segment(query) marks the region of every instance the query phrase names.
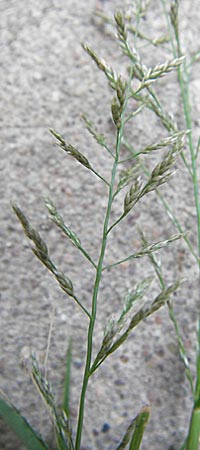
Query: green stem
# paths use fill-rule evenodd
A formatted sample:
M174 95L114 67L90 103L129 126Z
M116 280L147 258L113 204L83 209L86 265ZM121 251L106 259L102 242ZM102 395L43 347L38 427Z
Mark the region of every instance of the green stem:
M80 307L89 318L91 318L91 316L89 312L84 306L78 299L74 294L73 297L72 297L75 301Z
M186 62L183 67L183 71L179 68L177 69L178 77L182 100L185 120L186 126L190 131L188 138L192 171L192 177L194 196L197 218L198 248L198 266L200 270L200 204L199 197L196 155L193 143L192 134L192 129L191 108L189 96L189 78L187 70ZM197 359L196 380L196 384L194 398L194 404L191 416L188 434L186 441L186 445L182 446L187 450L198 450L199 446L200 430L200 354L199 350L200 332L200 320L199 318L198 327L198 346ZM165 0L161 0L166 18L167 20L173 54L179 56L182 54L178 29L178 23L172 27L175 35L176 46L175 46L172 33L172 29L166 9L166 4Z
M109 234L114 227L118 225L125 216L124 214L125 213L121 214L121 216L111 225L107 231L107 234Z
M197 220L198 240L198 255L200 258L200 209L199 194L198 183L197 168L195 151L193 143L192 134L192 123L190 111L191 111L187 81L185 82L183 78L182 72L180 68L178 68L178 77L181 93L183 103L185 120L187 127L190 131L188 135L188 140L190 152L191 159L192 173L193 186L194 194L195 204L197 215ZM181 53L179 41L178 42L178 54ZM185 68L184 73L187 78L186 68L184 65Z
M77 245L77 247L85 257L93 266L96 270L97 267L96 264L92 259L90 256L80 244L78 247Z
M163 205L166 210L171 221L178 230L179 232L183 234L183 238L189 249L191 253L194 257L197 263L199 263L198 257L195 252L193 248L189 239L188 238L187 234L184 234L184 231L181 226L172 209L162 194L159 190L156 190L156 192Z
M106 179L103 177L96 171L92 168L90 170L99 178L108 186L110 186Z
M81 439L82 433L84 412L85 398L89 377L89 372L91 363L92 351L93 332L95 323L96 315L97 303L97 299L102 269L102 265L105 252L106 244L106 236L104 232L103 235L102 246L97 269L95 283L93 295L92 306L92 312L91 316L88 330L87 349L87 353L85 369L82 388L80 401L79 412L75 449L78 450L80 449ZM105 223L103 228L105 229L108 218L109 210L109 205L108 205Z
M121 143L120 132L118 134L117 140L116 157L113 165L111 183L110 183L108 204L104 224L101 250L97 267L96 276L94 287L92 303L92 312L89 325L88 331L87 348L87 352L85 369L81 394L78 420L76 440L75 449L78 450L80 449L81 440L83 424L84 411L85 397L88 383L90 375L90 368L92 355L93 333L95 324L97 307L97 300L102 271L103 261L104 258L107 240L107 231L110 215L112 203L114 185L117 167L119 151Z
M129 82L127 88L121 119L121 123L120 127L117 131L116 148L116 152L115 159L113 165L111 177L111 181L109 185L109 194L106 214L104 222L101 249L98 263L96 271L96 276L94 286L92 302L92 309L88 331L87 344L87 348L86 361L80 400L78 420L76 438L75 446L75 450L80 450L81 440L83 427L84 411L86 393L89 379L91 374L90 372L92 355L93 341L93 333L96 319L97 307L97 301L99 289L100 282L102 274L104 257L106 248L108 231L108 225L110 217L111 209L113 201L113 197L114 187L118 163L121 145L124 132L124 127L125 119L124 117L126 109L129 96L129 93L132 76L132 72L131 70Z
M200 376L199 371L197 366L197 371L196 375L197 379L195 394L195 400L190 422L189 430L186 447L186 450L198 450L199 446L200 430L200 403L199 382ZM192 131L189 132L188 139L191 159L192 173L193 188L197 219L198 248L198 257L200 258L200 209L199 192L198 183L197 168L195 151L193 143L192 135ZM188 83L188 78L185 65L184 74L186 78L186 81L184 81L182 73L179 68L178 72L178 76L183 104L184 109L185 121L188 129L192 130L191 109L190 107ZM179 39L177 34L177 43L178 53L181 53L180 44ZM200 260L199 261L199 270L200 268Z
M197 167L196 160L196 156L192 136L192 128L191 109L189 97L189 80L188 78L186 61L183 66L183 72L181 67L177 67L178 78L181 94L184 112L185 121L187 129L190 130L188 136L188 140L191 160L192 172L192 177L194 194L195 204L197 215L198 244L198 256L200 259L200 206L198 184ZM169 17L166 10L166 4L165 0L161 0L166 18L169 32L172 49L174 57L178 57L182 56L180 41L179 37L178 28L174 30L176 42L176 48L175 46L171 26L169 21Z

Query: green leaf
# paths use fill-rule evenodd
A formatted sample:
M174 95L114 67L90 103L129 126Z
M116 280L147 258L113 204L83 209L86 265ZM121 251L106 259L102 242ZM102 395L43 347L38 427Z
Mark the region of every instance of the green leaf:
M197 335L197 351L196 372L196 380L195 393L194 404L191 416L189 429L188 436L186 442L186 450L198 450L199 448L200 430L200 320L198 320Z
M63 410L66 414L68 418L69 416L69 407L70 389L70 380L71 370L72 352L72 338L70 338L67 350L66 361L66 370L64 383L64 387L63 406Z
M133 419L132 420L125 433L122 440L118 446L116 450L124 450L127 446L130 441L133 432L135 427L136 417Z
M199 448L200 427L200 407L198 406L193 408L190 424L189 432L186 445L186 450L198 450Z
M31 427L26 420L14 406L9 404L2 399L0 399L0 415L3 419L9 426L17 435L21 441L26 446L27 450L50 450L46 443L45 444L42 440Z
M130 445L129 450L139 450L143 437L147 423L149 419L150 413L150 407L147 405L141 409L141 410L136 419L135 427L133 435L131 441Z
M196 367L196 373L197 379L196 378L195 396L195 400L199 405L200 407L200 319L198 320L197 329L197 350Z

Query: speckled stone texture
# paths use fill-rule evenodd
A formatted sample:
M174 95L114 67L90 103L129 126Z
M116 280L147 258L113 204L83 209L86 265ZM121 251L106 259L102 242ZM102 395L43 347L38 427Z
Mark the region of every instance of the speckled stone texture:
M49 126L61 133L86 155L96 170L109 177L112 158L87 134L80 114L86 113L106 135L111 146L115 143L115 131L111 120L110 103L113 94L106 84L105 77L83 51L80 42L88 43L115 68L125 74L125 58L121 56L114 40L111 27L102 25L101 20L94 15L95 10L101 10L110 16L122 2L109 0L102 2L75 0L0 0L1 41L0 84L1 109L0 116L1 138L0 178L1 258L0 339L1 344L0 367L0 387L51 446L53 439L49 417L25 367L29 365L29 353L33 349L42 365L45 357L50 322L53 316L53 326L48 367L48 376L59 402L61 398L67 343L73 334L72 386L71 391L71 415L75 427L85 358L87 319L73 302L62 293L53 278L32 254L24 234L11 209L10 202L16 201L25 212L46 241L53 260L72 279L76 293L90 307L94 276L93 269L50 221L43 203L44 196L51 197L67 223L78 235L93 258L97 261L107 198L107 188L94 176L59 149L48 131ZM177 450L185 438L192 402L173 329L166 307L139 326L131 335L126 344L108 359L91 380L87 394L82 450L114 450L130 421L147 402L152 408L151 418L146 432L142 450ZM181 239L160 252L165 280L168 285L178 278L186 278L185 283L174 297L175 309L192 369L195 364L195 332L197 308L199 297L197 268L184 243ZM137 227L141 227L146 233L150 242L161 240L176 232L155 194L151 192L113 233L109 240L106 255L107 265L141 247ZM144 258L127 263L104 273L99 296L98 315L94 338L94 353L98 350L109 317L117 317L122 308L124 294L145 277L154 274L148 259ZM184 230L189 230L193 246L197 245L193 192L188 173L180 159L176 173L162 192L175 210ZM199 1L182 0L180 16L183 48L194 52L199 49L199 30L200 16ZM135 121L129 131L136 150L167 135L160 121L145 110ZM184 127L180 105L180 95L175 74L159 82L157 91L164 106L173 113L180 127ZM154 0L141 27L151 37L160 35L166 30L159 0ZM194 65L191 77L191 95L193 107L194 137L197 142L200 122L200 62ZM149 67L170 57L169 50L142 45L140 51ZM24 448L8 428L0 421L0 450L23 450ZM114 206L113 217L117 217L122 210L123 194ZM146 301L151 301L160 290L155 280ZM147 159L150 169L160 159L160 152Z

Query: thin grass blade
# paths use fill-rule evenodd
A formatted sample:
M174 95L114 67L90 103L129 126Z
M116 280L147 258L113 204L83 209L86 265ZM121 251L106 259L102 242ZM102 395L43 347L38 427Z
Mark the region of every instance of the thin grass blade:
M135 427L136 418L134 418L131 422L124 435L122 440L119 445L116 449L117 450L124 450L127 446L131 438L133 431Z
M129 448L129 450L139 450L147 424L149 419L150 413L150 406L146 405L141 410L136 419L136 422L134 431Z
M196 379L195 396L195 400L191 418L189 430L186 447L186 450L198 450L199 448L200 436L200 318L198 322L197 335L197 351L196 372Z
M197 376L195 392L195 400L200 402L200 319L199 317L197 328L197 351L196 368L196 372Z
M65 413L68 418L69 416L69 408L70 390L70 385L71 371L72 353L72 338L70 338L67 351L66 360L66 370L64 384L63 406L63 410Z
M24 445L26 446L27 450L50 450L50 449L35 432L26 420L14 406L9 404L2 399L0 399L0 415L3 419L16 434Z
M132 441L135 432L135 428L138 426L139 416L141 416L143 417L140 417L140 421L139 425L140 427L140 431L142 431L141 429L142 425L142 421L143 419L143 435L145 430L146 425L145 423L144 425L145 419L147 424L148 419L147 415L151 414L150 413L150 407L148 406L144 406L146 407L143 407L138 416L137 416L132 420L125 433L122 440L116 450L123 450L126 448L132 437ZM135 446L134 449L135 450Z
M187 441L186 446L186 450L198 450L199 448L200 427L200 405L196 405L198 406L194 406L192 413L190 424L189 432Z
M183 445L178 449L180 450L186 450L186 440Z

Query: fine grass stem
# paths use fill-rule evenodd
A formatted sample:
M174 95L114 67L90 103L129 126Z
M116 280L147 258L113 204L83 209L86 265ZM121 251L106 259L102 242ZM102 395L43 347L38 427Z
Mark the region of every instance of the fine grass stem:
M97 300L101 275L103 268L103 262L106 248L108 229L108 225L110 217L112 204L113 200L113 194L116 175L122 139L123 138L124 120L124 115L126 110L126 106L128 101L130 88L132 77L132 72L131 70L129 81L126 88L124 95L123 107L120 112L120 117L117 116L117 120L116 124L117 130L115 158L112 169L111 178L107 208L103 228L103 232L102 241L99 259L97 267L96 276L94 287L92 303L92 312L89 326L88 330L87 349L87 353L83 383L81 394L78 420L75 446L76 450L80 449L82 431L83 427L84 408L86 391L90 374L91 362L92 356L92 352L93 332L95 324L97 308ZM118 122L120 118L120 123ZM115 121L115 115L114 118Z
M188 143L190 155L191 167L191 174L196 212L197 228L197 259L199 274L199 280L200 278L200 206L199 185L197 165L197 161L199 144L199 139L198 141L196 150L193 142L191 108L189 88L189 83L190 77L188 73L188 66L185 60L182 70L177 68L178 79L179 83L183 107L185 122L187 127L190 131L188 135ZM198 318L197 337L197 354L196 377L196 383L194 399L194 404L191 416L188 434L184 448L187 450L198 450L200 437L200 400L199 379L200 375L199 360L199 333L200 321ZM173 0L171 3L170 14L167 13L166 2L165 0L161 0L161 1L166 19L169 33L172 50L174 57L183 55L182 54L179 29L179 0ZM179 346L180 350L181 353L181 346Z

